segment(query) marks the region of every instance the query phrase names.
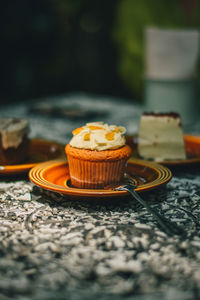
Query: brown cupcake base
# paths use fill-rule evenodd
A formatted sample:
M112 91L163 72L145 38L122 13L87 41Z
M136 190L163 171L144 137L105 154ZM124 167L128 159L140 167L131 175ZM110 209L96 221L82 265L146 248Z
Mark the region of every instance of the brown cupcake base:
M87 188L94 189L103 188L109 185L115 185L119 184L123 176L125 170L126 162L130 156L131 152L131 148L127 145L118 149L114 150L109 150L101 151L80 149L74 148L69 145L65 148L68 159L71 181L72 185L76 187L83 188Z

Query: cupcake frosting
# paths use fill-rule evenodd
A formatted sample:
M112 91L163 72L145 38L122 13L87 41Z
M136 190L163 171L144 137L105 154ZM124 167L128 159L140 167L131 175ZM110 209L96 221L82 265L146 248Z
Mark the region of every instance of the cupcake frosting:
M73 147L78 148L84 149L101 151L103 150L116 149L121 147L125 145L125 138L124 133L125 135L126 130L124 127L120 126L104 124L103 122L94 122L92 123L88 123L84 126L76 129L72 132L73 136L69 144Z

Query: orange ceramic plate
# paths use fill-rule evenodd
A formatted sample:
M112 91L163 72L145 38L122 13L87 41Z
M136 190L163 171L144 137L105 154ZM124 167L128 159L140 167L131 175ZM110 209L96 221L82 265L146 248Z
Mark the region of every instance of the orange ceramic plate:
M110 188L100 189L83 189L72 187L70 183L69 169L67 161L50 161L48 162L39 164L29 171L29 176L30 180L40 187L53 192L59 193L64 195L68 195L82 197L80 196L95 197L106 197L123 196L129 193L126 191L116 191ZM155 163L147 162L143 160L135 159L128 162L127 168L127 172L135 181L137 185L136 191L141 192L150 190L158 187L167 183L171 179L172 175L171 171L166 167Z
M6 165L0 166L0 175L10 175L21 174L26 172L39 163L50 160L60 158L64 156L64 146L55 142L37 139L32 139L34 140L31 140L29 151L28 158L23 164L10 165Z
M159 165L160 164L167 166L176 166L187 165L196 163L200 163L200 136L186 135L184 135L185 146L186 150L187 158L184 160L177 160L163 161L159 161ZM139 158L139 155L137 149L138 144L137 137L137 136L126 136L127 144L129 144L133 150L133 154L132 152L133 157Z

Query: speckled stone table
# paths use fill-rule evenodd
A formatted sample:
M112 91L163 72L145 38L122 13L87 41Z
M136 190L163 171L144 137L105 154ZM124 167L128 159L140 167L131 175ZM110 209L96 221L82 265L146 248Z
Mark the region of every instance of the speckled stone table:
M130 198L91 200L74 199L40 189L26 178L1 177L0 184L0 300L14 300L49 300L70 299L74 300L95 299L102 299L175 300L200 299L200 166L196 165L191 168L182 168L173 171L173 179L165 186L141 195L161 213L183 228L186 233L186 237L178 236L169 237L160 229L157 223L146 210ZM74 107L87 111L96 111L101 112L101 120L110 123L124 125L129 135L137 132L139 119L142 109L139 105L120 99L105 97L96 97L80 94L39 100L47 104L54 104L58 106L67 108ZM31 123L31 137L54 140L66 144L69 140L73 129L83 124L86 120L79 118L64 118L38 114L30 111L33 101L1 108L0 117L9 116L26 117ZM196 134L200 132L200 124L196 123L189 128ZM96 121L95 117L91 117L90 121Z

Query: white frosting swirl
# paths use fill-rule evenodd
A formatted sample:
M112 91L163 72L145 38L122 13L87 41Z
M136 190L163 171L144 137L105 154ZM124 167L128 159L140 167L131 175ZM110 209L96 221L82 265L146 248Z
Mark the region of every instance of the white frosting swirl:
M72 147L84 149L94 150L103 151L101 150L115 149L119 148L125 145L125 139L124 135L126 131L125 127L120 126L104 124L103 122L94 122L92 123L88 123L84 126L76 129L72 132L74 136L73 137L70 142L70 144Z

